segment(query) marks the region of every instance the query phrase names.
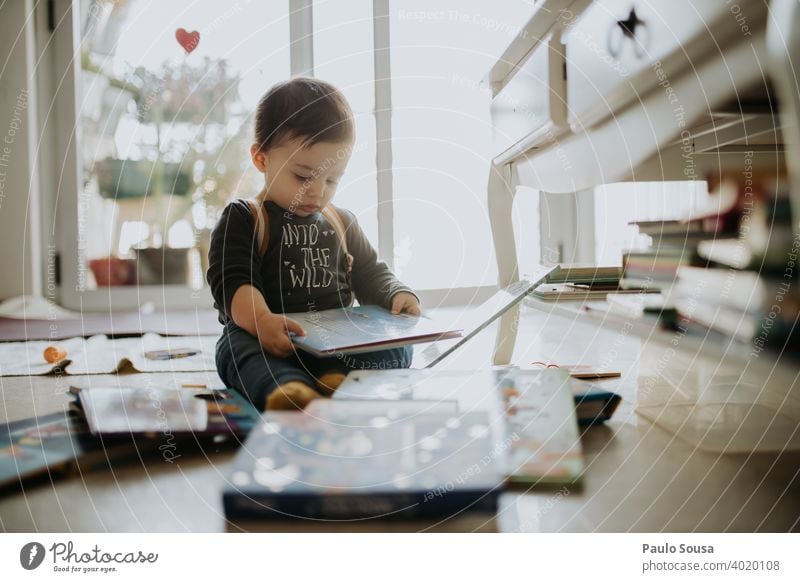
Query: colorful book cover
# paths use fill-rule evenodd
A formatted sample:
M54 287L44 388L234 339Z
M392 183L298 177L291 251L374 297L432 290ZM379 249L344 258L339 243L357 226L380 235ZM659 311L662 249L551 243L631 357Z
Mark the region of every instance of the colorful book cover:
M584 467L582 451L569 373L562 369L528 370L509 369L496 371L497 385L504 403L507 435L511 442L508 480L512 483L528 485L554 485L579 483Z
M487 391L486 386L494 385L494 378L490 376L491 371L471 372L404 369L382 371L358 370L350 372L334 395L332 400L357 400L366 401L383 400L430 403L443 402L460 402L468 409L476 404L494 415L502 415L499 402L495 404L492 394ZM577 380L573 377L571 385L578 424L584 426L601 423L611 418L622 399L619 395L600 386Z
M113 461L139 460L146 454L164 454L156 449L164 442L157 438L130 438L149 436L163 432L164 424L157 425L152 433L135 433L129 430L125 433L97 436L93 435L82 408L77 400L67 411L16 421L0 426L0 489L13 488L38 477L70 474L77 471L108 469ZM203 437L217 438L224 436L244 437L260 419L260 415L244 397L232 390L184 390L206 410L206 432L188 433L176 433L175 437L188 436L194 441ZM125 390L118 387L82 389L73 386L70 390L73 394L87 393L93 390L114 390L118 392ZM114 413L109 421L119 424L118 413ZM162 410L171 406L166 400L161 400ZM161 420L159 409L154 408L156 416ZM154 401L150 399L145 402L152 407Z
M575 407L577 399L587 400L586 392L573 396L570 374L564 369L521 370L514 368L499 368L493 370L471 371L446 371L410 369L380 371L360 370L351 372L334 394L334 400L438 400L457 399L462 410L482 409L488 413L493 427L493 446L496 451L502 451L507 463L505 470L510 482L529 484L570 484L578 482L583 468L583 461ZM600 397L592 393L591 398Z
M109 461L120 456L120 446L106 443L91 436L87 425L80 417L68 412L59 412L43 416L16 421L0 426L0 490L21 485L27 480L40 476L69 473L79 466L83 469L90 469L99 466L106 466ZM125 447L123 453L131 448Z
M339 414L328 414L323 418L297 412L268 412L263 415L263 422L254 429L235 458L223 496L226 516L230 519L261 517L271 519L308 519L334 521L361 519L408 519L452 516L476 512L494 514L503 479L494 459L487 414L483 413L441 414L420 414L393 420L386 415L359 414L344 410Z

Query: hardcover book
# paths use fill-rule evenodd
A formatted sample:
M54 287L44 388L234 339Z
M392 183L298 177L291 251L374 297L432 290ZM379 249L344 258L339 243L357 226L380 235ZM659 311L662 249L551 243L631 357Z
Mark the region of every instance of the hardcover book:
M584 467L580 437L577 422L569 372L561 369L529 370L510 369L496 371L497 384L504 402L507 437L511 441L508 482L524 485L570 485L580 482Z
M416 316L403 313L394 315L389 311L378 306L368 305L335 309L287 314L290 318L297 322L304 328L306 336L291 334L291 340L297 347L320 357L328 356L340 353L345 354L361 353L413 344L459 337L462 330L459 326L450 326L425 315Z
M514 368L499 368L494 370L456 372L412 369L379 371L359 370L351 372L334 394L334 400L399 400L422 401L457 399L463 411L480 407L488 413L493 431L493 448L497 457L503 457L504 472L510 482L529 484L571 484L580 480L583 464L575 407L576 402L607 401L614 396L588 394L585 389L573 395L569 371L561 369L521 370ZM593 421L602 417L602 411L613 412L613 405L590 411Z
M128 387L94 387L89 389L77 390L79 404L92 435L110 437L148 436L162 433L169 433L178 437L208 437L230 435L244 437L259 420L260 415L250 402L235 390L213 390L171 389Z
M26 481L40 476L71 473L79 467L84 470L100 467L107 467L109 462L122 456L138 457L139 452L123 443L106 443L91 436L88 426L79 416L65 411L17 421L0 426L0 489L22 485Z
M475 513L494 514L503 479L493 459L488 419L486 413L446 414L420 414L392 420L387 415L359 414L344 410L339 413L331 411L322 418L295 412L266 412L262 423L253 430L234 460L223 496L226 518L308 519L332 521L362 519L409 519L439 517Z

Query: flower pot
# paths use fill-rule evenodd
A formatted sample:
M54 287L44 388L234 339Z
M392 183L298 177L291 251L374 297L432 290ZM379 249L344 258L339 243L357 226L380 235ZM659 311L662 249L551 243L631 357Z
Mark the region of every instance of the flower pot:
M155 162L144 160L137 161L112 159L98 160L94 166L94 172L97 177L99 193L104 197L116 200L149 196L155 187ZM183 197L188 194L193 186L191 174L188 170L182 169L181 165L176 163L163 163L163 185L165 193Z
M160 248L140 248L135 250L138 267L138 280L140 285L184 285L188 283L188 272L189 268L188 259L189 248L176 248L162 247Z
M132 259L126 259L115 257L107 257L103 258L95 259L89 261L89 266L93 274L98 287L129 285L135 285L137 278L137 267L136 262Z

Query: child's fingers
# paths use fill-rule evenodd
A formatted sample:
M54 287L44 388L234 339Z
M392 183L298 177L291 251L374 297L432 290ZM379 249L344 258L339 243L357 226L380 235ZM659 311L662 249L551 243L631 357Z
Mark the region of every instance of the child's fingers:
M288 318L284 318L285 322L285 327L288 332L293 332L297 334L302 336L306 335L304 330L300 324L295 321Z
M272 343L270 352L275 356L283 358L288 357L292 353L293 349L293 345L287 336L283 336L278 338Z

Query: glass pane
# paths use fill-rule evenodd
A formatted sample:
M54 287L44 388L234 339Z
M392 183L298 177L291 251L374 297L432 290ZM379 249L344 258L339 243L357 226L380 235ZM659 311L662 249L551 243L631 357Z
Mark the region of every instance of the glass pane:
M335 203L355 213L368 238L377 249L378 241L376 172L376 142L374 110L374 84L372 0L352 0L345 2L330 0L318 0L313 7L314 76L333 83L342 91L352 107L356 120L356 145L347 170L338 188Z
M518 188L514 206L513 224L517 246L517 254L520 276L530 274L542 261L540 227L540 191L523 186Z
M449 0L437 3L434 10L427 1L391 2L391 56L392 78L393 184L395 204L397 262L404 262L403 275L405 282L416 288L441 288L496 284L497 272L487 211L486 190L492 143L488 88L480 82L533 11L533 2L507 2L487 4L478 0ZM526 228L539 230L534 216L525 216Z
M700 211L710 203L706 181L678 181L676 182L644 182L611 184L595 187L595 238L596 260L602 265L621 265L623 249L646 249L650 244L650 238L645 235L639 235L636 227L628 224L633 221L684 218Z
M252 142L252 114L259 98L271 85L289 76L289 43L288 0L222 6L213 0L197 0L190 4L136 0L115 3L82 1L82 65L79 110L85 185L79 203L82 262L87 261L92 273L87 286L154 284L202 285L210 231L227 201L234 196L250 197L261 188L261 177L249 161L249 147Z

